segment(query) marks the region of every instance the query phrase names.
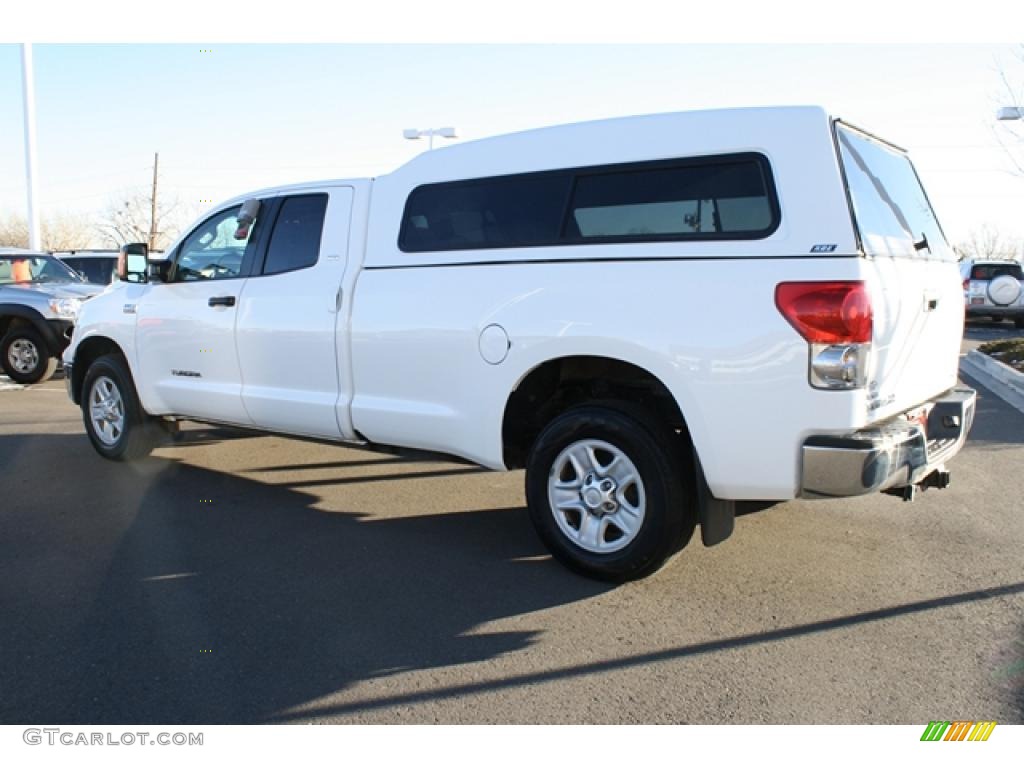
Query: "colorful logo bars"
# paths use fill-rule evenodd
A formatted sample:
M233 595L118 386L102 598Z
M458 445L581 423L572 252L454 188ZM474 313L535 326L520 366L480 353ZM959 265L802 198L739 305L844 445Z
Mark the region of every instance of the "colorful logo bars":
M920 740L925 741L987 741L997 723L993 721L930 721Z

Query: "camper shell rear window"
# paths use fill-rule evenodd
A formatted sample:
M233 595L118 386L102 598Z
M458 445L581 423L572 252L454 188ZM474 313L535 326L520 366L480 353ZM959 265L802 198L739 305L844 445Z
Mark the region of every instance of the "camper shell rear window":
M949 246L914 167L904 151L856 128L836 121L835 134L852 213L865 255L955 260L955 255Z

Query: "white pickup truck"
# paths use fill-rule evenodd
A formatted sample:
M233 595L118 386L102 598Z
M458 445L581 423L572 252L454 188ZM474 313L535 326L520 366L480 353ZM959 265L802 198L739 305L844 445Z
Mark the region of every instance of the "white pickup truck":
M146 259L144 246L126 246L117 286L83 305L65 360L70 398L80 404L91 443L107 459L134 459L149 453L163 427L191 419L355 444L417 449L457 456L496 470L523 469L531 521L552 553L570 567L601 579L620 580L649 574L688 542L698 523L706 546L729 537L738 503L853 496L882 490L911 499L917 489L947 485L945 463L962 447L974 415L975 393L956 384L964 310L958 266L905 151L810 106L662 114L559 126L476 141L426 153L386 176L266 189L226 202L196 224L160 259Z

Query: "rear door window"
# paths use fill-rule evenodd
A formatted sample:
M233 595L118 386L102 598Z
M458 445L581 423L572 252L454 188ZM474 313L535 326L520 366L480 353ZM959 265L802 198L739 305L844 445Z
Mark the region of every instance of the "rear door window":
M839 149L855 220L866 254L874 256L896 256L955 260L955 255L946 240L914 168L906 154L894 147L840 123L835 123Z
M281 205L273 230L267 252L263 274L275 274L307 268L317 264L328 197L325 193L287 197Z

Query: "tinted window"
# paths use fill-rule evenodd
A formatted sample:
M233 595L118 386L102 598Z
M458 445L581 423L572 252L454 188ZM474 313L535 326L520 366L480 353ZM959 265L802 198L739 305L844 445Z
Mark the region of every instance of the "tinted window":
M601 166L428 185L414 189L407 202L399 240L400 249L408 252L571 244L598 238L647 241L716 238L742 238L765 237L773 231L779 219L767 161L762 156L734 155L725 157L638 163L625 166Z
M91 283L102 284L109 284L112 280L114 267L116 263L116 258L100 258L66 257L61 259Z
M991 280L1003 275L1008 275L1019 280L1024 279L1024 271L1020 265L994 265L977 265L973 267L971 275L971 280Z
M245 251L259 220L253 226L240 228L237 216L242 206L236 206L212 216L197 227L183 242L176 259L173 279L178 282L215 279L229 279L240 276Z
M264 274L273 274L311 267L317 263L327 201L327 194L288 197L282 204L274 227L265 262Z
M475 248L498 248L547 244L557 241L571 178L568 174L545 175L536 176L513 176L460 183L429 185L414 190L407 203L401 239L402 250L415 252Z
M869 255L884 256L910 256L956 258L945 239L912 164L904 153L841 125L837 129L841 156L855 218L864 248Z
M739 162L725 162L588 175L581 175L576 182L566 234L569 238L630 238L645 239L669 236L695 236L724 233L742 236L765 234L773 228L774 218L765 177L758 161L751 160Z

